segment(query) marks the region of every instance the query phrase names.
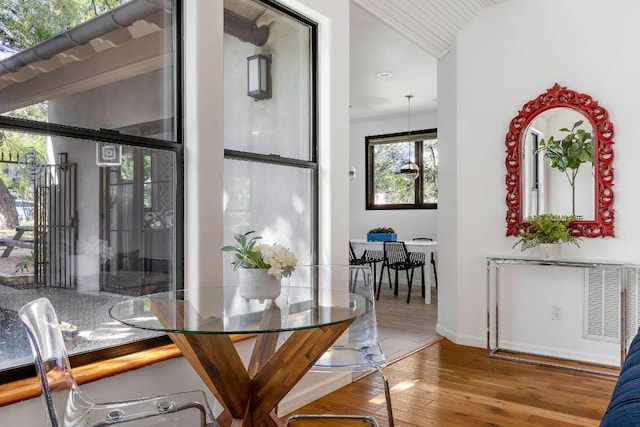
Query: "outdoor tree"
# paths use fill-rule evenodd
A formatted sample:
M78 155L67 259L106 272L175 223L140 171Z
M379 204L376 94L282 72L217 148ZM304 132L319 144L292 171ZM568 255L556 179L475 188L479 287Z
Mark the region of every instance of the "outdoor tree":
M115 0L4 0L0 9L0 44L21 50L26 49L78 25L115 7L124 1Z
M382 144L376 146L374 155L375 161L374 181L376 194L384 194L386 204L407 204L414 203L415 197L415 183L404 178L398 173L400 165L408 159L415 157L413 141L404 143ZM425 202L432 203L437 203L438 194L437 183L438 168L437 163L437 142L435 140L424 144L423 162L423 168L421 172L423 176L423 193Z
M376 194L384 194L386 198L385 204L398 204L413 203L414 199L414 182L408 182L397 173L400 166L409 156L410 152L409 147L413 147L413 143L398 143L394 144L382 144L375 147L375 191Z
M424 201L428 203L437 203L438 199L438 188L437 183L438 169L437 140L432 140L426 144L425 140L423 164L423 169L422 173L424 174L423 185Z
M19 224L15 203L16 198L32 200L33 181L26 170L15 162L19 156L30 150L35 150L44 158L46 158L46 137L39 135L33 135L10 131L0 130L0 151L8 161L10 154L13 162L0 163L0 229L11 229ZM44 120L47 115L42 103L21 110L14 116L38 120Z

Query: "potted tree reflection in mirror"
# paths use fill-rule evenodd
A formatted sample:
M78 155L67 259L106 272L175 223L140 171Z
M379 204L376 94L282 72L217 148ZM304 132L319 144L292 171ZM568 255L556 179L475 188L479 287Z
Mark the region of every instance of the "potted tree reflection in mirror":
M551 136L546 140L541 139L538 152L543 153L545 159L549 161L550 166L565 174L569 184L571 187L572 215L576 216L576 178L580 168L583 164L588 163L593 167L593 161L594 145L592 133L582 128L584 121L579 119L570 129L564 127L558 130L566 135L561 139L557 139Z

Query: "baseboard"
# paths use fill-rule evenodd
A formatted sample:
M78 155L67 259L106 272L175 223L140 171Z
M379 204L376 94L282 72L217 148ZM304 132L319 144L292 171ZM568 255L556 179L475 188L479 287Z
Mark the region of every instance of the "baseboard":
M593 352L566 350L568 349L563 350L556 347L552 347L528 344L526 343L501 341L501 348L524 353L558 358L608 366L618 366L620 363L619 354L614 352L609 355L598 354L594 355ZM456 344L480 348L487 348L486 338L480 338L475 336L461 335L455 333L439 324L437 324L435 329L436 333L446 338Z
M500 345L501 349L528 354L574 361L582 363L609 366L615 366L619 367L621 363L620 356L620 351L619 344L616 344L611 354L604 354L586 350L576 350L564 348L560 348L557 346L536 345L527 343L519 342L501 341Z
M438 323L435 329L436 333L459 345L462 345L480 348L486 348L487 345L486 338L480 338L476 336L464 335L460 335Z
M282 417L352 382L352 374L350 370L343 372L309 372L286 396L280 403L278 407L278 415Z

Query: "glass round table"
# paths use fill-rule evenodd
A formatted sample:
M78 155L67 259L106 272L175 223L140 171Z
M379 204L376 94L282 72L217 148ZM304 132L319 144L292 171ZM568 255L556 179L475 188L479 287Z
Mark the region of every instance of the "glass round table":
M221 426L235 425L252 426L282 426L275 409L280 401L356 318L370 311L372 303L368 298L345 290L317 289L310 287L282 286L280 295L272 299L249 299L241 296L241 288L236 286L168 292L126 299L114 305L110 310L111 317L122 323L135 328L166 332L225 409L217 418ZM246 369L230 337L237 334L257 334L251 358Z

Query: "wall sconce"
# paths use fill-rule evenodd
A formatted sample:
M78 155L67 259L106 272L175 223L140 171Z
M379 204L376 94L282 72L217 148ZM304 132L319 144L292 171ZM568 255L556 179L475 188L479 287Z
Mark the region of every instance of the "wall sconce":
M247 58L247 84L248 90L247 95L252 97L256 100L270 99L272 95L271 66L271 55L256 54Z
M352 181L356 178L356 171L355 167L351 166L349 169L349 180Z

